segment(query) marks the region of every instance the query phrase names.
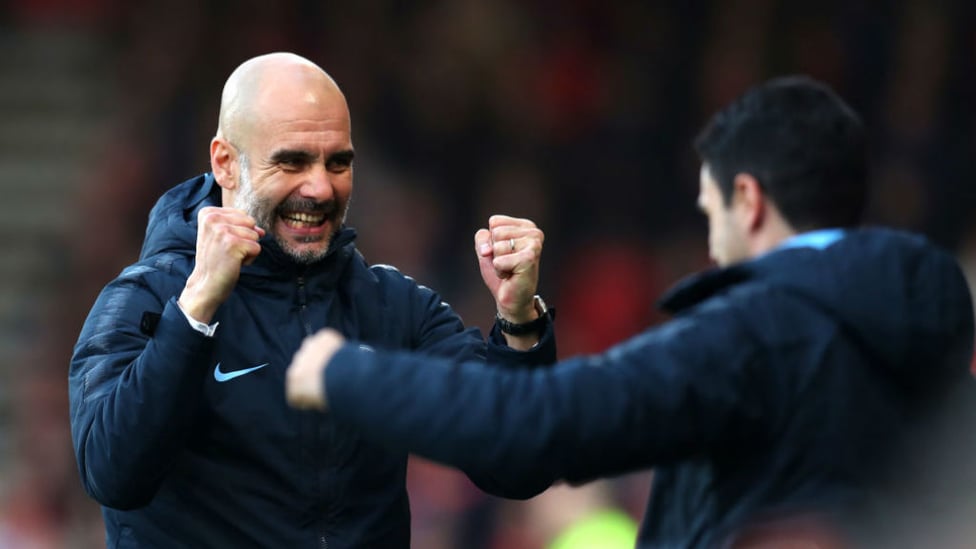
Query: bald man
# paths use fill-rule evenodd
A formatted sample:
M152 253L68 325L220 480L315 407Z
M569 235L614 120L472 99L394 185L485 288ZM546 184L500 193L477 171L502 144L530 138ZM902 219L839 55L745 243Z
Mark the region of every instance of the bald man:
M354 150L347 102L333 79L311 61L292 54L278 53L250 59L232 72L222 93L218 130L210 145L211 171L168 190L152 210L140 259L107 285L92 308L74 352L69 373L72 435L81 478L88 494L102 504L109 547L243 547L392 548L409 546L409 511L404 482L407 455L368 443L324 413L291 409L285 402L284 371L304 337L328 326L375 349L410 350L448 358L519 367L553 363L556 355L550 316L536 293L543 234L531 221L496 215L474 237L483 280L497 302L496 322L486 342L476 329L465 329L459 317L433 292L388 266L370 266L354 247L355 232L343 224L352 191ZM520 488L474 478L483 488L502 495L517 494Z

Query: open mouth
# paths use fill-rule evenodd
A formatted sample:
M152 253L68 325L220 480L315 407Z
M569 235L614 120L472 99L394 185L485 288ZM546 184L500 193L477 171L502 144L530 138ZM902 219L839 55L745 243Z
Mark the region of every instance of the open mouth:
M294 229L305 229L318 227L324 224L327 219L326 213L289 212L283 212L279 216L287 226Z

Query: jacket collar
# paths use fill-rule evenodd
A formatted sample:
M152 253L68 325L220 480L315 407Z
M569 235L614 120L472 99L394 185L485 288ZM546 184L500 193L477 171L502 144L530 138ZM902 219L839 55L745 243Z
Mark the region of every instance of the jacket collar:
M808 248L822 250L845 238L849 232L843 229L831 228L800 233L785 240L772 250L753 259L724 268L714 268L685 278L664 294L657 303L657 307L666 312L674 314L691 307L730 287L746 281L759 275L771 258L789 250Z
M664 312L675 314L692 307L698 304L728 288L749 280L753 274L752 270L747 268L744 264L739 264L724 268L715 268L686 277L665 293L657 302L657 307Z

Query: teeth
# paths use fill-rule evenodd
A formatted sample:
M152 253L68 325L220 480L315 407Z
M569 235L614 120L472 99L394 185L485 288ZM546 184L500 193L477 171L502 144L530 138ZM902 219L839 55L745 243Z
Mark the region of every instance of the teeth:
M312 226L321 224L324 220L325 216L321 214L311 214L299 212L293 212L281 216L288 221L300 223L304 225L306 224Z

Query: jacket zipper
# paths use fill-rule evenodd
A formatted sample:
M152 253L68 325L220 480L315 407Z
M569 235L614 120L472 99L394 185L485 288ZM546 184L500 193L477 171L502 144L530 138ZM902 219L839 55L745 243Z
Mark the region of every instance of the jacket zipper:
M307 305L305 281L304 275L297 278L299 304L300 308L299 312L304 331L306 336L312 334L311 325L307 316Z
M312 328L307 313L307 301L305 277L300 275L297 279L298 292L299 312L300 317L303 327L306 336L312 334ZM319 549L328 549L328 542L324 531L320 530L318 535Z

